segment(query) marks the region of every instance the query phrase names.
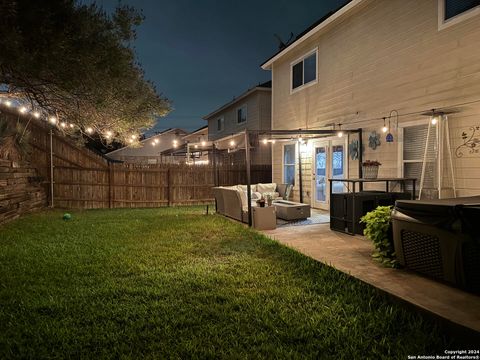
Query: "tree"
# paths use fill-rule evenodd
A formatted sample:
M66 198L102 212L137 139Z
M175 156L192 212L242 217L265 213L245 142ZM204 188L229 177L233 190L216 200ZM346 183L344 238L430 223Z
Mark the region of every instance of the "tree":
M170 111L170 102L157 92L153 84L145 79L144 73L136 58L133 45L136 35L135 29L143 20L142 13L129 6L118 6L113 14L109 15L95 4L83 4L74 0L44 0L40 1L18 0L0 0L0 83L7 87L9 95L28 100L32 108L42 109L44 116L56 116L59 120L70 123L64 130L87 133L94 131L111 141L131 141L141 130L153 126L156 116L163 116Z

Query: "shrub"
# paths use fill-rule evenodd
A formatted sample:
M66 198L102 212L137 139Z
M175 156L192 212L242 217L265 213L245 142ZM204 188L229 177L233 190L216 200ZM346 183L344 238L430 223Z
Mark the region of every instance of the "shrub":
M372 255L373 258L386 266L395 268L399 266L395 256L393 242L391 236L391 206L380 206L363 216L360 221L366 224L364 235L373 242L375 249Z

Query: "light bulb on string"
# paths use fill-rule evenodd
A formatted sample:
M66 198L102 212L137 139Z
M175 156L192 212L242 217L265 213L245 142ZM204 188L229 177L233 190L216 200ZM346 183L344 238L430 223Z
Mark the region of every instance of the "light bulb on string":
M343 131L341 129L342 124L338 124L339 128L339 132L338 130L337 135L340 139L341 138L343 137Z
M388 129L386 125L386 119L387 118L383 117L383 125L382 132L385 133L389 130Z
M89 134L92 134L94 130L93 129L92 127L88 127L84 130Z
M235 146L235 141L233 140L230 141L230 146L233 146L231 147Z
M5 103L5 104L7 107L11 107L12 106L12 102L10 100L6 100Z
M49 122L52 124L56 124L57 122L57 118L54 116L50 116L49 118Z
M263 139L263 144L267 145L266 144L268 143L268 139L266 138Z
M25 106L21 106L19 109L19 112L23 114L27 112L27 108Z
M40 113L38 111L34 111L33 114L34 117L38 119L39 117L40 119Z
M201 146L205 146L206 145L206 141L202 141L201 144Z

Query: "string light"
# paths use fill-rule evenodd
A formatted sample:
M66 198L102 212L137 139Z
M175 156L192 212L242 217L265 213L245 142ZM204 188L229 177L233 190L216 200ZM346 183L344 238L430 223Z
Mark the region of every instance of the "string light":
M71 124L70 122L69 127L73 129L74 128L74 124L72 122Z
M161 141L157 138L154 139L155 144L157 144Z
M266 144L268 143L268 139L266 138L263 139L263 144L267 145Z
M153 147L154 146L156 145L156 141L153 141L151 142Z
M92 127L88 127L84 130L89 134L92 134L94 130L93 129Z
M195 143L194 148L197 149L198 147L197 143L196 145Z
M135 135L131 135L131 139L134 140L138 137Z
M40 113L38 111L34 111L33 114L34 117L38 119L39 117L40 119Z
M272 144L275 144L276 141L273 139L271 141Z
M10 100L6 100L5 103L6 106L9 107L13 104L12 103Z
M25 106L21 106L19 109L19 112L23 114L27 112L27 108Z
M107 132L106 130L105 136L108 140L109 139L111 138L113 134L112 132L108 130Z
M58 119L54 116L52 116L49 118L49 122L53 124L56 124L57 120Z
M133 139L129 139L128 141L131 145L134 141Z
M437 116L433 115L431 119L431 123L432 125L436 125L438 121L438 120Z
M63 129L64 128L68 125L64 122L61 122L60 125Z
M173 140L173 147L176 148L178 144L178 141L177 140Z
M341 138L343 137L343 131L341 129L342 124L338 124L339 128L339 132L338 130L337 135L340 139Z
M206 141L202 141L201 144L201 146L206 146Z
M386 121L385 123L386 118L384 116L383 119L383 125L382 132L385 133L389 130L388 129L386 125Z
M233 140L230 141L230 146L233 146L231 147L235 146L235 141Z

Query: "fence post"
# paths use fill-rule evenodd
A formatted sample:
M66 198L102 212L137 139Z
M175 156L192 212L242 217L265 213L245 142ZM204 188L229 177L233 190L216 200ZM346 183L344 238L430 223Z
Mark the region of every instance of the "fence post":
M171 185L171 167L169 166L167 170L167 184L168 202L168 206L170 207L172 203Z
M108 177L108 181L109 199L109 207L110 209L113 208L113 197L114 193L113 189L113 169L112 164L109 160L108 163L108 173L109 171Z

